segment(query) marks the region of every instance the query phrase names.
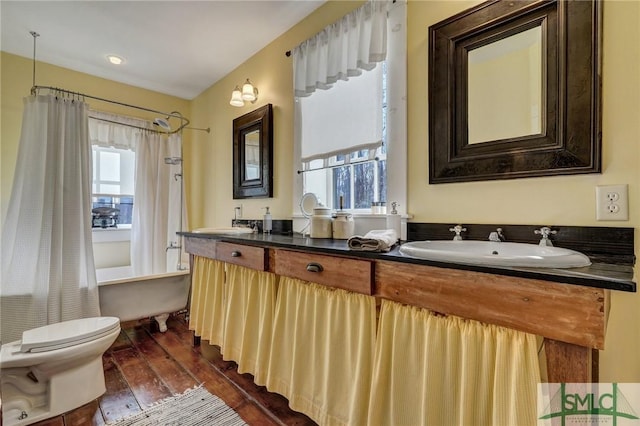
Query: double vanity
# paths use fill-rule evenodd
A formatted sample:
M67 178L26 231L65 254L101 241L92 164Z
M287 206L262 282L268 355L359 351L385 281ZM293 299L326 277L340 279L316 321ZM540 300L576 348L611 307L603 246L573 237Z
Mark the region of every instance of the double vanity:
M186 251L190 254L302 280L423 308L445 315L453 315L543 336L549 382L593 382L598 380L597 350L604 348L611 290L636 292L631 265L606 263L595 260L591 265L589 258L571 250L505 242L483 241L451 241L402 243L386 254L349 250L346 241L306 238L299 235L270 235L227 230L205 230L183 233ZM508 265L510 260L522 256L522 249L528 250L523 257L534 263ZM429 250L448 254L441 258L430 258ZM507 262L502 264L482 261L487 256ZM417 236L420 230L412 229L409 234ZM564 265L579 267L560 268ZM480 260L472 263L474 256Z

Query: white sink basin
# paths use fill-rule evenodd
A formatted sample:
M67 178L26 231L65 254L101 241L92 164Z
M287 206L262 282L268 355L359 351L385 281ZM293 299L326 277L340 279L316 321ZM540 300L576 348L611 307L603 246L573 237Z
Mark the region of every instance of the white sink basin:
M212 228L199 228L192 231L194 233L219 234L249 234L254 232L251 228L239 227L214 227Z
M554 268L567 268L587 266L591 264L589 258L583 254L573 250L556 247L547 247L531 244L503 242L479 241L470 241L466 240L460 241L446 240L448 241L421 241L405 243L400 247L400 251L403 255L427 260L477 265L519 267Z

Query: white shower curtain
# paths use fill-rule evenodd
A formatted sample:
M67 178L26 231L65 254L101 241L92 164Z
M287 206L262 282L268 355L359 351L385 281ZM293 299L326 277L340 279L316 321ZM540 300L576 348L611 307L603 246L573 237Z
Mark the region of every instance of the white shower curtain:
M181 162L180 164L165 165L170 170L170 177L168 187L169 196L168 201L168 215L167 224L165 230L169 244L178 245L182 245L182 240L176 233L181 230L188 230L187 221L186 201L184 197L184 180L182 176L183 167ZM179 262L182 269L186 268L189 264L188 253L187 255L183 247L181 250L173 249L168 249L165 255L166 261L166 272L177 271ZM182 149L181 151L182 139L181 133L177 133L169 136L168 143L168 148L169 156L175 158L182 158ZM182 255L182 260L178 257Z
M177 249L167 249L171 244L178 245L179 240L175 233L180 230L180 208L184 209L184 203L181 204L180 192L182 183L181 166L165 164L165 158L174 157L180 158L181 137L178 133L170 136L147 132L136 134L135 150L136 154L136 170L131 249L131 261L135 276L163 273L175 271L178 262Z
M91 187L92 169L91 148L88 135L88 107L86 103L56 97L51 95L39 95L26 98L18 156L10 201L2 234L0 301L0 342L5 343L20 338L24 330L62 321L99 315L98 293L93 256L91 230Z

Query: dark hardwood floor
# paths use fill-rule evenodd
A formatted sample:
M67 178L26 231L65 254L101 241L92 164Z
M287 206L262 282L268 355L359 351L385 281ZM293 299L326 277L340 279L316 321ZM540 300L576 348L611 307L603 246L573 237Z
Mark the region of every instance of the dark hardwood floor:
M168 322L169 330L162 334L149 321L125 323L118 338L104 355L103 361L107 391L101 398L64 415L36 423L40 426L102 425L140 411L146 406L167 397L181 393L188 389L201 384L211 393L219 397L232 408L250 425L316 425L313 421L303 414L292 411L284 397L267 391L264 387L254 384L251 374L238 374L235 362L223 361L218 347L204 343L200 346L193 347L193 333L189 331L182 316L174 316Z

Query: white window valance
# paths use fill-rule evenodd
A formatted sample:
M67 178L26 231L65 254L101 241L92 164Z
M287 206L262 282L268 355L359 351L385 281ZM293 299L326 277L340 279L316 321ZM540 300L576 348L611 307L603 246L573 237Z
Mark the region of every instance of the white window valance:
M135 145L136 135L144 131L143 129L154 130L152 125L149 121L136 118L93 110L91 109L89 123L89 136L92 145L104 147L112 147L120 149L126 149L135 150ZM136 126L137 128L130 126Z
M369 70L375 67L376 63L386 60L387 46L387 10L389 1L370 1L319 32L293 49L294 79L294 96L299 97L308 96L317 89L326 89L339 80L347 80L352 76L360 75L363 70Z
M382 145L383 131L382 115L383 105L383 67L380 63L387 58L387 11L390 1L369 1L293 49L294 83L298 117L297 123L303 168L308 170L317 166L310 163L314 160L324 160L322 167L329 167L331 158L337 155L345 155L348 163L350 154L367 149L371 155Z

